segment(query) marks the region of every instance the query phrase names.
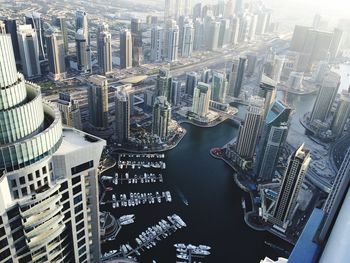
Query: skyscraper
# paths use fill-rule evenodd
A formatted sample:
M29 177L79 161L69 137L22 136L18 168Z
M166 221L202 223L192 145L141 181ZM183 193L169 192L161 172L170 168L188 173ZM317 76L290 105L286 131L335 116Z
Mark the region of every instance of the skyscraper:
M123 69L128 69L132 67L132 37L130 31L126 29L122 29L120 33L120 67Z
M99 25L97 37L97 52L98 62L100 69L101 73L104 74L112 72L112 52L111 35L109 31L108 24L104 23L100 25Z
M285 230L288 226L289 222L292 220L292 216L296 205L298 195L300 190L308 168L311 159L309 150L306 150L302 144L289 158L287 168L283 177L282 180L279 192L272 215L269 216L268 220L272 223Z
M190 57L192 53L193 49L194 33L193 23L190 21L185 21L185 23L183 27L182 47L181 52L181 56L184 57Z
M211 89L211 100L213 100L217 102L224 103L226 98L226 94L227 84L226 77L225 73L214 71L212 78Z
M167 50L167 61L169 62L173 62L177 61L178 57L178 53L179 35L179 29L175 21L172 21L172 23L170 27L168 27L166 32L165 32L167 35L167 44L166 42Z
M199 80L198 79L198 74L195 72L188 72L190 73L186 73L186 85L185 90L187 95L192 96L193 96L194 89L197 85Z
M264 63L263 70L263 74L264 74L275 81L277 84L280 80L280 79L284 63L284 57L282 56L277 56L275 51L271 50L270 50L267 55Z
M244 0L237 0L235 4L235 7L234 12L236 15L240 15L243 14L245 9L244 4Z
M169 134L169 129L171 118L171 106L170 104L164 96L159 96L155 98L153 109L152 130L152 134L157 136L163 141L165 141Z
M253 75L254 73L257 62L257 53L251 52L247 54L247 60L246 75L249 77Z
M156 92L157 96L164 96L166 97L168 101L170 101L171 93L171 86L172 78L169 70L165 68L161 68L159 71L156 82Z
M41 75L41 72L39 60L39 47L37 35L35 30L29 25L19 25L18 28L17 34L20 54L22 69L25 76L29 78Z
M230 41L231 45L235 46L239 41L238 36L239 38L240 25L240 21L239 17L233 17L231 20L230 24L231 32L231 37Z
M204 35L203 37L204 31L204 26L203 22L200 18L196 18L198 19L194 20L194 31L193 46L193 50L201 50L204 45Z
M75 35L76 48L77 64L78 70L79 70L86 73L91 71L91 52L89 44L89 41L86 35L86 34L82 28L81 28L79 29L78 29Z
M2 230L7 234L2 234L2 261L25 262L41 261L54 262L70 260L77 262L98 262L101 256L100 249L98 178L97 176L99 161L105 142L98 138L71 128L62 128L61 118L59 110L52 104L42 100L39 86L25 81L22 75L17 73L10 35L0 35L0 79L2 108L1 113L4 117L2 122L7 128L1 131L0 140L1 152L0 167L2 174L0 182L1 188L0 211ZM16 121L10 121L9 116L17 115ZM19 133L17 127L21 127Z
M89 109L89 119L91 124L97 128L108 128L108 83L106 77L98 75L93 75L89 77L88 105Z
M260 181L271 181L273 177L278 160L288 134L288 130L289 118L291 110L288 106L279 101L275 101L268 112L264 123L260 141L258 146L256 163L255 164L255 173Z
M77 10L75 16L75 26L76 26L75 30L77 31L80 29L82 29L85 35L85 38L88 39L89 31L88 21L87 14L86 12L81 10Z
M264 106L264 99L256 96L255 98L254 96L250 98L249 103L248 110L246 114L244 122L240 125L238 138L237 141L237 152L240 157L247 159L251 159L253 158L256 146L260 132L261 124L263 122Z
M64 54L67 55L68 53L68 39L67 26L67 22L65 17L61 16L56 16L58 17L54 17L52 25L54 26L60 30L63 36L64 46Z
M63 32L57 31L55 32L51 32L45 37L46 39L47 55L49 66L49 76L54 80L60 80L66 78L65 56L64 43L64 39L62 33Z
M171 85L172 85L171 90L171 104L174 106L176 106L180 104L181 96L181 82L175 79L173 79Z
M246 58L244 57L240 57L238 61L236 58L233 62L232 69L229 78L229 82L228 95L238 98L241 92L242 85L245 69Z
M162 27L158 26L154 26L151 31L151 61L156 62L160 62L162 59L162 52L164 36L164 30Z
M275 101L276 97L276 87L278 85L274 81L263 74L261 78L261 81L259 85L260 89L259 90L259 96L263 98L264 98L265 102L264 109L264 120L271 106Z
M218 48L221 48L225 46L227 42L227 34L229 27L229 20L227 19L221 19L220 22L220 26L218 40Z
M340 84L340 75L334 72L330 72L324 77L322 85L319 90L316 100L314 104L313 109L310 115L310 121L312 122L316 120L319 120L323 122L326 120L329 115L330 111L332 107Z
M139 66L143 61L143 51L142 32L142 24L140 19L132 18L131 21L131 26L132 44L132 62L134 66Z
M220 22L218 22L214 20L212 20L207 26L205 29L206 39L206 44L207 50L213 51L218 49L218 45L220 28Z
M4 21L6 32L11 35L12 44L15 57L16 63L20 63L21 58L20 57L20 53L18 41L17 32L17 24L15 19L5 19Z
M343 32L341 29L337 28L335 28L333 32L333 35L331 43L329 49L329 54L331 59L334 59L338 57L339 52L343 37Z
M32 12L34 13L29 13L25 15L25 23L29 25L33 28L36 33L36 36L38 40L39 52L39 59L42 60L46 58L45 51L45 46L44 29L44 25L41 16L41 14L36 12Z
M132 88L131 84L119 87L115 93L115 131L116 139L118 143L124 143L128 141L130 136L130 99L129 92L130 92Z
M197 86L196 86L194 90L193 97L192 112L196 114L200 117L206 117L209 111L209 105L211 94L211 86L208 84L201 82L199 82Z
M81 114L78 102L76 100L72 99L69 93L64 92L60 92L59 94L59 98L57 102L58 109L60 110L62 119L62 124L75 128L79 130L83 130L82 122L81 118Z
M340 99L338 103L338 107L337 108L332 122L331 129L334 135L334 136L339 137L341 136L344 130L347 121L350 114L350 92L348 89L347 91L343 90L341 94Z

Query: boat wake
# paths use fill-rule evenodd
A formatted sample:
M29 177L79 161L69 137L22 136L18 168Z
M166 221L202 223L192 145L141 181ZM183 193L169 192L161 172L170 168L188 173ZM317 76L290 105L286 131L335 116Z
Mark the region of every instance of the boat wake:
M188 201L185 197L184 194L180 191L181 190L177 188L176 191L178 195L184 204L187 206L189 205Z

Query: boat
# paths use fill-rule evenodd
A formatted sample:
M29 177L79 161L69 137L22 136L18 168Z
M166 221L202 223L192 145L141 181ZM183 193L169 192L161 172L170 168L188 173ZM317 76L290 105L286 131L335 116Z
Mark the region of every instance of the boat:
M127 249L131 251L132 249L132 247L128 244L126 244Z
M204 250L200 249L197 248L197 249L192 250L192 253L197 255L201 255L205 256L210 255L210 252L208 250Z
M245 200L243 196L241 201L243 210L247 209L246 208Z
M187 249L177 248L176 250L181 253L187 253Z
M201 249L205 250L209 250L212 248L209 246L203 245L199 245L198 248Z
M127 225L131 224L135 222L134 219L131 219L127 220L120 222L121 225Z
M134 219L135 217L135 215L133 214L128 214L130 215L125 215L120 217L119 220L120 221L129 220L130 219Z
M177 254L177 256L178 258L188 260L189 257L185 254Z
M185 249L186 247L186 245L182 243L177 243L179 244L174 244L174 247L179 248Z

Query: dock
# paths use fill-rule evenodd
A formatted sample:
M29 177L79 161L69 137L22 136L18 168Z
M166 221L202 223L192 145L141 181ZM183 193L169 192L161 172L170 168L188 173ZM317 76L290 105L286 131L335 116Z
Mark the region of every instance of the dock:
M142 183L140 184L146 183L144 184L157 183L162 183L163 181L163 177L162 173L157 174L153 173L148 173L134 174L132 175L128 173L121 174L117 173L116 172L114 176L104 176L100 179L103 181L109 182L115 184L113 185L124 184L135 184Z

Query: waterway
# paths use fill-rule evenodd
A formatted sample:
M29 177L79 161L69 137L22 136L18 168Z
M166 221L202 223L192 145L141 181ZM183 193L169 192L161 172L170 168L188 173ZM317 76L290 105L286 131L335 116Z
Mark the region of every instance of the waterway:
M136 223L132 225L123 227L117 240L108 242L103 245L103 250L114 249L118 248L120 243L130 242L130 244L135 244L134 238L148 227L156 223L161 219L173 213L180 215L189 227L180 230L166 239L158 243L157 247L147 250L140 258L141 263L151 263L154 258L157 262L166 263L175 262L175 255L176 251L172 244L179 243L205 244L212 247L212 255L201 261L214 263L221 262L258 262L266 256L275 258L281 254L265 245L264 240L291 249L289 245L267 232L258 232L251 229L244 222L241 201L243 195L248 202L248 196L235 185L232 174L232 169L223 162L212 158L209 153L212 147L221 146L237 134L238 128L229 121L227 121L213 128L204 129L187 124L182 124L187 129L187 134L181 143L173 150L167 153L165 159L167 166L163 185L135 185L123 186L119 189L119 193L136 192L145 192L170 190L174 199L171 204L160 204L152 206L127 208L118 208L113 210L107 205L102 210L107 209L117 216L134 212L136 216ZM185 205L184 198L188 201L189 205Z

